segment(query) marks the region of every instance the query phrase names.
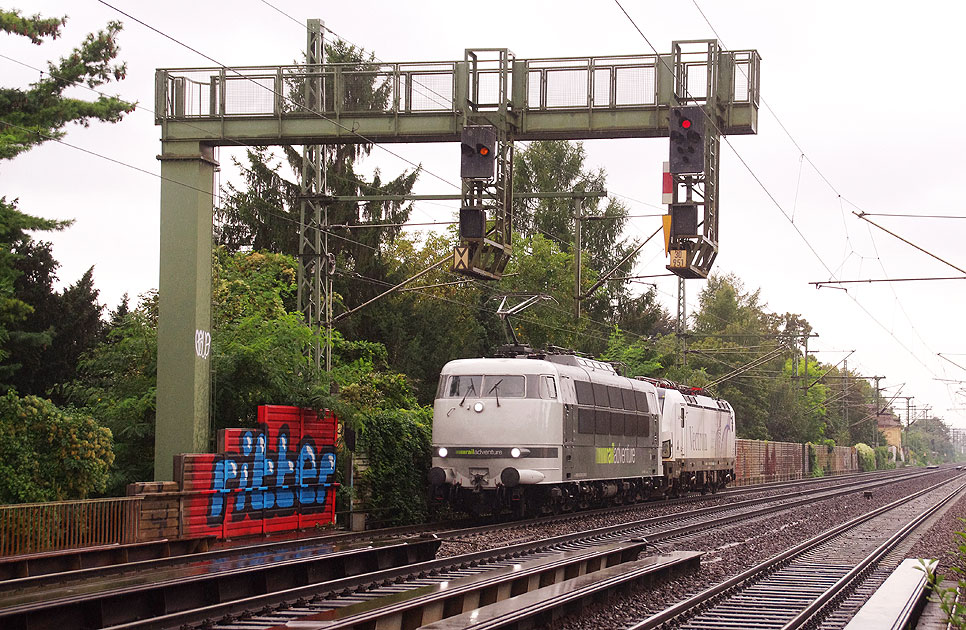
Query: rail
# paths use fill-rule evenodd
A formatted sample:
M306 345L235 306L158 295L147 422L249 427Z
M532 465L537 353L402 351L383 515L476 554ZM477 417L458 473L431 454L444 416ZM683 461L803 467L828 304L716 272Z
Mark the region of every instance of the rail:
M13 505L0 505L0 557L117 544L137 542L142 497L115 498Z

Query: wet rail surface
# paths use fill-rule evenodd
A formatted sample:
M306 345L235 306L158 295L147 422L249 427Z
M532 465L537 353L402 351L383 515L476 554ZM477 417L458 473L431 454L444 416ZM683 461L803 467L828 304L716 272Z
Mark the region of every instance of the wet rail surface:
M484 573L511 564L530 561L562 552L580 550L642 536L653 542L759 517L763 514L777 512L812 503L824 497L861 492L865 488L894 483L903 478L865 479L864 484L787 497L771 498L769 503L758 499L696 511L628 523L439 560L304 588L297 588L264 596L251 597L181 613L157 616L150 620L126 624L123 628L177 628L182 626L212 628L267 628L293 621L297 618L387 597L397 597L402 592Z
M538 518L524 521L488 520L482 524L469 520L432 523L358 532L335 532L281 539L250 541L243 540L202 546L197 545L163 549L164 557L143 559L144 546L136 545L130 561L123 561L124 554L112 553L113 559L104 559L105 565L85 567L79 557L86 550L77 550L74 558L64 557L59 566L67 566L68 570L50 571L54 566L47 557L33 559L33 567L39 574L30 573L29 558L0 560L0 595L13 589L22 590L38 589L43 591L75 582L122 582L128 574L156 574L185 566L187 574L194 574L199 567L208 566L216 570L233 565L281 562L314 553L326 553L359 545L378 544L410 536L433 533L443 539L464 538L498 529L517 528L524 530L534 525L558 522L579 521L591 515L634 511L656 505L665 506L688 505L717 500L729 500L752 494L788 492L820 487L846 487L872 479L882 479L917 474L907 471L893 471L889 473L871 473L734 488L715 495L695 496L660 502L639 503L620 507ZM87 550L86 553L103 555L104 550Z
M217 556L209 561L190 561L172 566L157 566L101 581L97 580L84 580L56 587L48 583L39 588L22 588L24 581L16 580L1 583L0 596L16 594L9 599L0 602L0 622L5 617L12 619L11 608L22 611L34 604L41 607L59 599L76 603L98 598L102 601L119 601L113 594L136 592L142 595L130 597L131 606L147 605L137 603L153 599L143 594L155 590L164 590L166 584L200 579L204 575L257 575L257 567L278 565L284 567L290 563L320 555L352 551L353 545L320 544L306 549L281 551L256 547L239 550L241 554L235 557ZM205 603L218 602L217 606L235 590L241 599L263 598L273 590L291 590L300 586L298 579L308 583L310 578L284 579L267 580L263 578L239 577L236 581L255 580L265 583L257 588L222 587L223 593L208 598ZM597 542L602 540L601 536L615 538L646 534L656 539L660 530L666 530L669 523L682 520L681 514L645 520L637 523L614 527L608 533L596 532ZM702 528L701 520L713 512L733 512L723 518L740 518L740 506L735 514L735 507L745 503L744 510L753 505L763 506L770 500L756 499L749 502L740 502L731 505L692 511L686 516L692 520L680 527ZM866 485L903 479L908 476L885 477L884 476L855 477L833 484L838 490L825 489L824 492L854 492ZM170 607L160 606L155 601L151 604L154 608L150 613L136 612L135 617L170 613ZM787 506L791 500L786 497L781 499L770 499L779 510L782 504ZM741 493L766 492L769 487L743 488ZM455 530L442 535L449 536L467 535L465 531ZM270 574L291 569L272 569L262 573ZM268 596L273 602L278 603L278 596ZM251 608L248 601L244 610L250 612ZM803 486L799 481L789 486ZM59 627L53 622L45 627ZM821 485L805 483L805 487ZM818 500L814 496L807 501ZM525 528L526 522L518 525ZM356 545L363 548L370 545ZM479 562L471 559L468 563ZM535 519L546 521L553 519Z
M635 630L651 630L657 628L677 628L692 630L751 628L791 630L802 627L843 628L857 609L900 561L909 543L911 534L927 524L936 513L966 490L961 479L952 478L847 522L793 548L723 583L675 605L631 627Z

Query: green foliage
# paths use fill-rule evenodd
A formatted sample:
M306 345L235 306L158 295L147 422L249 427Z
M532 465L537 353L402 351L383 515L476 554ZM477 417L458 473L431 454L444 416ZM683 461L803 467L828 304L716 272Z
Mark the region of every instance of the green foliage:
M875 455L876 469L880 470L895 469L896 467L896 462L892 460L892 457L888 446L879 446L874 449Z
M40 45L45 37L56 39L60 33L60 27L66 24L66 18L43 18L38 14L28 17L23 17L18 10L0 10L0 30L13 34L17 34L27 37L36 45Z
M366 417L364 431L360 434L359 445L368 458L368 467L362 475L359 486L363 494L368 496L374 511L374 518L386 525L398 525L420 522L426 519L427 507L426 478L431 464L432 412L430 408L411 409L387 409L373 412Z
M0 503L35 502L86 498L89 494L104 490L108 477L108 469L114 460L111 431L100 426L88 415L72 411L62 411L49 401L33 396L19 397L13 392L0 397Z
M859 443L855 445L855 447L857 453L860 470L864 472L876 470L877 469L876 454L873 448L863 443Z
M657 353L654 344L639 339L629 343L625 334L619 329L615 329L610 337L606 351L599 357L603 360L622 363L626 369L626 376L631 378L639 376L658 376L663 369L661 358Z
M77 378L61 388L62 395L73 404L81 406L114 433L116 458L106 491L110 495L122 495L128 483L153 479L157 349L157 294L151 293L142 297L141 303L133 310L116 316L104 341L83 356L78 365Z
M30 242L30 231L61 229L65 223L34 217L21 212L17 208L16 201L8 202L5 197L0 197L0 362L5 361L9 356L7 345L10 335L10 328L26 319L33 311L33 307L17 296L16 283L22 272L17 266L22 256L15 252ZM0 383L6 382L15 370L8 366L0 365Z
M100 318L103 307L98 302L99 291L93 287L93 267L73 284L61 291L53 289L59 263L53 259L50 243L29 241L19 243L15 251L18 256L14 263L19 276L14 283L15 297L30 307L30 312L22 321L10 327L9 358L0 364L2 382L13 387L20 393L51 397L57 405L65 402L55 390L55 385L72 381L76 374L76 365L81 355L103 339L104 326Z
M238 426L252 426L256 420L257 406L263 404L281 404L304 405L308 403L318 382L310 356L314 344L322 342L320 334L305 326L301 317L293 311L296 286L295 263L289 256L260 252L231 254L220 247L216 252L213 271L213 314L212 359L214 367L213 388L213 422L215 430Z
M118 122L124 113L132 111L135 105L105 95L91 102L65 96L63 92L81 82L93 88L112 80L122 80L125 74L125 65L113 62L119 52L115 39L122 26L112 21L105 30L87 36L81 45L57 63L48 63L48 72L28 89L0 87L0 159L9 159L43 142L59 139L64 135L63 129L70 121L87 126L91 120ZM24 271L19 267L31 242L30 231L61 229L69 223L42 219L21 212L14 201L0 196L0 362L9 358L8 343L12 328L35 312L36 308L18 296L14 284ZM47 38L56 39L67 18L44 18L38 15L28 17L15 10L0 9L0 31L22 36L39 45ZM19 340L29 348L54 344L45 328L33 329L28 324ZM83 349L84 342L79 340L78 344L68 344L59 355L66 364L72 362ZM8 387L17 365L0 365L0 381ZM45 389L46 384L33 388L36 392ZM66 335L61 341L70 341ZM39 313L39 318L49 314Z
M951 441L949 429L939 418L920 418L915 420L907 430L905 438L905 443L910 451L910 459L924 465L955 460L955 450Z
M938 601L941 609L945 616L945 621L949 627L961 630L966 629L966 603L960 600L962 592L966 591L966 544L966 533L960 531L955 533L955 556L953 561L949 563L949 569L956 578L954 585L944 586L945 577L931 569L921 560L921 568L927 575L927 580L933 584L931 601ZM966 524L966 519L958 519Z
M819 466L818 459L818 455L816 449L816 445L811 442L807 443L808 453L809 468L811 472L811 477L816 478L824 477L824 470Z
M119 81L126 76L126 64L113 62L119 51L115 38L122 27L119 22L110 22L105 30L87 36L81 45L57 63L49 63L47 73L27 90L16 88L0 88L0 117L7 123L0 125L0 159L9 159L43 142L64 137L63 127L72 121L86 126L93 119L111 122L118 122L125 113L133 111L135 105L113 97L101 96L93 102L63 96L65 90L81 82L92 89L113 80ZM57 38L66 19L22 18L17 11L0 10L0 30L29 37L33 43L40 44L44 37Z
M563 252L572 256L576 232L576 204L580 202L582 216L596 219L581 221L581 245L585 264L592 273L582 276L588 281L583 290L600 275L611 270L624 260L614 277L628 276L633 269L637 256L631 253L636 245L620 238L627 223L628 210L619 200L588 197L579 201L574 199L518 199L514 200L515 227L526 240L541 236L552 241ZM591 170L585 165L586 153L582 143L560 140L532 141L527 147L514 155L513 190L517 193L534 193L552 191L579 192L603 192L606 188L606 177L603 169ZM626 315L630 321L612 321L626 327L634 327L635 310L626 281L610 281L582 302L582 308L594 319L611 319L617 314ZM569 281L557 287L561 288L574 286L571 274ZM603 350L602 344L595 351Z

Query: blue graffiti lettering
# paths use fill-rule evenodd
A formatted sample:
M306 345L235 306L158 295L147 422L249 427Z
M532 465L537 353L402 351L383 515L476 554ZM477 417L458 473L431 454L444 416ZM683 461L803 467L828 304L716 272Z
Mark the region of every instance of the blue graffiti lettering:
M270 449L267 427L258 430L246 431L239 440L237 453L227 452L215 463L211 488L216 491L211 495L207 517L210 525L216 525L224 520L229 493L235 492L232 520L281 516L298 512L307 513L324 509L328 494L327 489L335 470L335 453L330 451L320 453L311 437L305 436L295 448L290 449L290 433L287 425L283 425L276 438L275 450Z

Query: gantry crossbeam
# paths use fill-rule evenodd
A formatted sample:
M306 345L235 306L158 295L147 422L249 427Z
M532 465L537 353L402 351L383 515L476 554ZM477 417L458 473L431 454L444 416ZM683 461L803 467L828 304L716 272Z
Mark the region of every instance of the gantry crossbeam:
M688 96L697 103L706 99L707 53L690 56L655 55L517 60L507 70L487 63L456 62L347 65L327 64L321 72L296 66L189 69L158 69L156 76L156 122L162 126L162 141L196 141L214 145L316 144L358 142L459 142L465 115L506 130L512 140L621 138L668 136L667 108L677 104L675 75L686 74L688 85L701 88ZM755 51L723 51L713 72L724 134L753 134L757 130L759 56ZM322 108L306 107L301 89L305 82L322 78L326 93ZM509 86L507 102L499 102L497 86L502 82ZM375 87L383 97L375 101L358 98Z

